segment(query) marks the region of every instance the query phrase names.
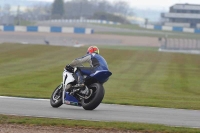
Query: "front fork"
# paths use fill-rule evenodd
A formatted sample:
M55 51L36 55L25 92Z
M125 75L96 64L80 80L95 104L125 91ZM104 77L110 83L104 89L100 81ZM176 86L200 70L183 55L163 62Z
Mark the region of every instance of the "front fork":
M63 85L63 92L62 92L63 94L62 94L62 102L64 104L64 101L65 101L65 93L66 93L66 90L65 89L66 87ZM63 84L63 83L62 83Z
M66 91L67 90L71 87L71 84L66 85L66 87L62 82L63 90L62 94L63 92L62 97L62 103L64 104L65 103L65 99Z

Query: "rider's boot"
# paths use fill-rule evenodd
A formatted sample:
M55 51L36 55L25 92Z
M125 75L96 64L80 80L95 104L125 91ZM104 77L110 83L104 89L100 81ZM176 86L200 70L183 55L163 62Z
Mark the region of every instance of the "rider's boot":
M78 71L77 73L78 79L77 80L78 84L77 84L73 87L85 88L84 79L81 73Z

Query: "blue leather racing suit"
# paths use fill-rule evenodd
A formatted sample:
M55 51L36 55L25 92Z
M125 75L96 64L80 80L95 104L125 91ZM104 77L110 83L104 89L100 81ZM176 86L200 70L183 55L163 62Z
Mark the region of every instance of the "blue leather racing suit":
M83 79L82 75L89 75L96 72L98 70L108 70L108 66L106 61L101 55L94 53L90 54L88 54L82 57L76 59L72 61L72 64L71 62L70 66L75 67L79 68L78 69L76 72L76 74L79 78L78 79L78 83L81 84L84 82ZM86 63L87 62L89 63L91 67L79 67L84 63Z

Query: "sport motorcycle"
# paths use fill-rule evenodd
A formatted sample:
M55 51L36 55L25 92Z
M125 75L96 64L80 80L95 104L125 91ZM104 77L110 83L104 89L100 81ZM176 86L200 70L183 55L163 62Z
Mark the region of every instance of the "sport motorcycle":
M94 73L91 74L86 71L81 71L82 75L83 73L84 83L84 87L81 87L77 86L77 81L75 73L76 72L78 68L74 68L74 70L73 71L69 71L65 69L64 68L63 75L63 80L60 85L57 86L53 92L50 99L50 103L52 107L57 108L64 104L69 105L82 107L86 110L93 110L99 106L99 105L102 101L104 97L105 91L103 84L108 81L109 77L113 74L108 70L98 70Z

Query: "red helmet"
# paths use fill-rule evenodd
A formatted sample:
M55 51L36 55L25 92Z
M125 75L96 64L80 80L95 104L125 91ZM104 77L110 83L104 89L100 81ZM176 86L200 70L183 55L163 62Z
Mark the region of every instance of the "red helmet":
M91 54L94 53L99 54L99 50L97 46L90 46L87 51L87 54Z

